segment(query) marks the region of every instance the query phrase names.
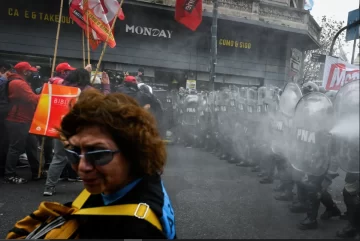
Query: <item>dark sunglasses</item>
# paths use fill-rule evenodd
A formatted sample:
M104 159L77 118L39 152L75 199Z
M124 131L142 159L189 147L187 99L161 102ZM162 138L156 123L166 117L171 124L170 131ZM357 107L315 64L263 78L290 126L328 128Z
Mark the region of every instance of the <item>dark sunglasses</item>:
M119 150L114 151L108 150L100 150L87 152L84 154L80 154L77 152L73 150L65 149L68 158L71 164L75 164L75 165L79 164L81 158L84 157L87 162L94 166L102 166L107 164L111 162L113 158L114 154L118 153L121 151Z

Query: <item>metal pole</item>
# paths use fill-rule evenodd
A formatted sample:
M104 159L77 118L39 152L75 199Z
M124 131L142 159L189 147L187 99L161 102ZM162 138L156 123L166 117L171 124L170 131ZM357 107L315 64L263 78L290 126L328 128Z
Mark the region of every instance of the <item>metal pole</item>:
M212 27L211 31L212 35L211 46L211 56L210 73L210 77L209 75L210 81L210 91L213 91L214 89L214 84L216 76L215 75L215 70L217 59L217 29L218 9L218 0L213 0L213 6Z
M351 64L354 64L354 60L355 56L356 45L357 39L355 39L353 45L353 52L352 53Z
M357 21L342 28L337 32L332 41L331 48L330 46L330 51L329 55L331 56L333 55L333 51L335 43L338 37L344 30L349 29L353 27L355 27L355 26L360 24L360 20L357 20Z

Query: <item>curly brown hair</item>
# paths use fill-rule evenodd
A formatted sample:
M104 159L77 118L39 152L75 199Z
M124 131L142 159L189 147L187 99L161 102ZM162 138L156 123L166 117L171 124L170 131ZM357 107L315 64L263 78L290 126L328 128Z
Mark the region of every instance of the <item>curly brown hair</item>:
M90 89L83 92L76 103L72 106L70 111L63 119L61 123L60 134L67 140L72 136L76 134L84 128L90 126L98 126L108 132L118 146L126 160L130 163L130 175L137 177L145 175L152 175L158 173L162 173L166 160L166 147L157 129L154 117L137 103L134 99L126 95L119 93L114 93L105 95L94 89Z

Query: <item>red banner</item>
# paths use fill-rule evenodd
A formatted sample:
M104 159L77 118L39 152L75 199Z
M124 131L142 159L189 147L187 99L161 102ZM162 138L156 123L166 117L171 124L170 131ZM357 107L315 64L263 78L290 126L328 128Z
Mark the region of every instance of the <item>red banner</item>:
M359 67L359 66L352 65L335 57L327 56L324 68L323 81L323 86L324 86L326 90L338 90L345 84L359 79L360 72Z
M119 2L116 0L100 0L102 6L104 10L104 14L105 14L110 26L112 26L113 21L115 20L115 16L118 12L118 18L121 20L125 20L125 16L122 9L120 9L119 14L118 11L120 6Z
M201 23L202 21L202 0L176 0L175 13L175 20L182 24L193 31L195 31Z
M105 42L106 41L109 46L109 47L113 48L117 45L116 44L113 33L112 33L110 25L102 5L101 4L100 0L83 0L83 9L88 21L89 26L97 33L97 35L101 41Z
M59 135L57 130L60 126L62 118L69 112L71 102L75 102L80 93L81 92L79 88L48 84L46 83L43 87L39 102L33 118L29 133L39 135L53 137L58 138Z
M90 28L90 26L87 26L86 21L84 14L84 12L82 6L82 0L71 0L69 4L69 14L72 20L78 24L85 32L85 36L89 36L89 43L92 49L95 50L99 46L101 42L99 38L97 36L95 31ZM89 29L89 34L88 32Z

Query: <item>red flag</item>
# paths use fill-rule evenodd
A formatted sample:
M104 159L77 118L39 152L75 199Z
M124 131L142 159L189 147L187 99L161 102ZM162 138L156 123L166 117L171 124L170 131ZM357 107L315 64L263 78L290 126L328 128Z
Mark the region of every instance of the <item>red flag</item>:
M116 0L100 0L102 6L104 10L104 12L109 22L110 26L112 26L112 23L115 18L115 16L118 12L120 5L118 1ZM125 16L122 9L120 9L118 16L118 17L120 20L124 20L125 18Z
M87 18L84 20L88 21L89 26L95 31L99 39L100 39L105 42L106 41L109 46L109 47L113 48L117 45L116 44L113 33L112 33L110 25L100 0L83 0L83 9L85 14Z
M120 20L124 20L126 18L121 7L120 11L119 12L120 3L116 0L100 0L102 6L104 10L104 14L105 14L110 26L112 26L113 22L115 20L115 16L118 12L118 17ZM116 30L113 30L113 36L115 31Z
M85 32L85 36L89 36L89 42L92 49L94 50L99 46L101 42L99 38L97 37L96 32L91 29L89 25L88 27L84 18L84 12L82 6L82 0L71 0L69 3L69 14L72 20L78 24ZM89 35L88 32L88 28L89 30Z
M123 11L121 8L119 14L119 19L121 20L125 20L125 16Z
M90 34L88 35L89 37L89 43L92 49L94 50L98 49L97 48L101 43L101 41L97 36L96 32L94 30L90 30ZM87 31L84 32L87 33Z
M175 13L175 20L182 24L193 31L195 31L201 23L202 21L202 0L176 0Z

